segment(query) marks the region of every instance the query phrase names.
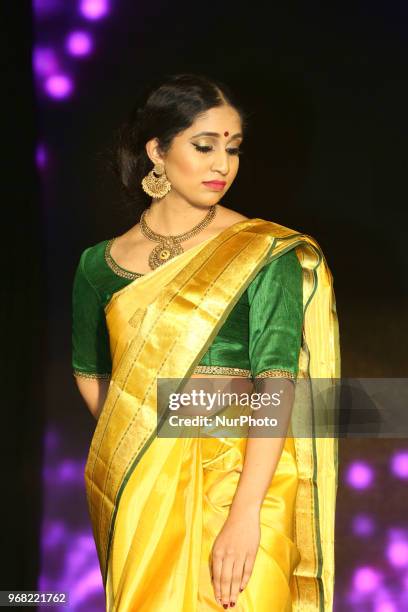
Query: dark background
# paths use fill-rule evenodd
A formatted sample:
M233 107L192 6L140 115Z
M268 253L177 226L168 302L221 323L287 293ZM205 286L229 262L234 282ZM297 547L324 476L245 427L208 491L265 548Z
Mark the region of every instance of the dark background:
M3 472L4 496L2 589L34 589L39 566L39 527L42 509L41 478L42 432L46 422L57 422L76 449L86 449L94 424L73 383L70 361L70 304L73 273L83 248L120 233L140 220L126 215L118 187L106 167L105 152L112 142L113 132L131 108L135 96L146 79L173 72L201 72L225 81L234 89L251 117L238 177L222 203L250 217L261 217L312 235L320 243L333 275L341 333L343 375L374 377L406 376L408 359L406 350L408 293L407 268L407 153L408 63L406 26L408 10L404 3L331 3L279 2L272 5L224 2L218 5L181 2L139 3L121 0L99 29L98 53L81 65L76 75L76 94L68 103L58 104L37 93L31 71L31 48L36 38L64 33L72 6L41 22L34 20L29 2L4 7L4 96L3 235L4 296L2 300L3 346ZM342 440L340 464L356 457L384 458L393 447L393 440L354 442ZM51 154L47 170L41 176L34 166L34 147L39 138L47 143ZM348 537L346 495L339 484L338 538ZM401 506L401 499L384 475L383 490L394 510ZM342 548L338 547L338 585L347 574L347 559Z

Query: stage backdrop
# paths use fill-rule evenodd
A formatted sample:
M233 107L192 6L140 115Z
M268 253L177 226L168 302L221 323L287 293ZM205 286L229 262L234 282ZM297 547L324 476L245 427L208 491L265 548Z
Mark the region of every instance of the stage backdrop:
M42 545L38 589L69 590L72 612L102 610L102 587L85 499L83 476L84 462L95 423L81 400L70 370L71 296L73 273L83 248L119 234L139 220L137 212L128 214L121 203L119 189L107 168L105 152L112 142L112 134L127 114L142 83L164 73L196 71L225 80L236 92L252 116L238 178L222 203L249 216L262 217L313 235L320 243L334 275L342 345L343 375L350 377L406 377L407 368L407 277L406 220L407 65L406 8L400 3L374 5L364 2L347 4L275 3L267 11L255 4L222 3L217 6L183 2L176 3L93 0L66 3L55 0L36 0L33 5L35 37L32 53L37 109L36 165L42 188L41 210L47 245L47 319L48 341L43 404L47 412L44 434ZM341 439L337 527L337 570L335 604L336 611L400 611L408 608L408 526L406 521L408 450L406 439L349 439Z

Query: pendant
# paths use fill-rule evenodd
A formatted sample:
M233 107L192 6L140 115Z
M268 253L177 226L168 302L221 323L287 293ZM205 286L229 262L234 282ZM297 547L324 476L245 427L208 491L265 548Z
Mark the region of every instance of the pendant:
M180 244L175 242L171 243L167 242L162 242L156 246L150 254L149 259L149 265L151 269L155 269L161 265L165 263L174 257L184 252Z

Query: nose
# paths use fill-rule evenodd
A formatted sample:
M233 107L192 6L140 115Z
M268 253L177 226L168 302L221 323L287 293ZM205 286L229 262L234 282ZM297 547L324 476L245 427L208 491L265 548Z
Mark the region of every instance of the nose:
M224 150L223 152L222 150L217 152L216 156L213 159L212 170L220 173L221 175L226 176L229 172L230 167L230 163L229 154Z

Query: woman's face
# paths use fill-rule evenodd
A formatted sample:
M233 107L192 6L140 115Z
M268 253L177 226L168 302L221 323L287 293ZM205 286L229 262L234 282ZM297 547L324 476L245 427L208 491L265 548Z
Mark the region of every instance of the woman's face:
M191 203L205 205L214 205L221 199L231 186L237 174L239 166L239 147L243 139L241 121L238 112L229 105L212 108L195 120L192 126L175 136L167 153L161 155L156 145L157 139L148 142L147 148L150 158L154 158L154 163L164 163L166 174L172 185L172 190L164 198L168 200L179 197Z

